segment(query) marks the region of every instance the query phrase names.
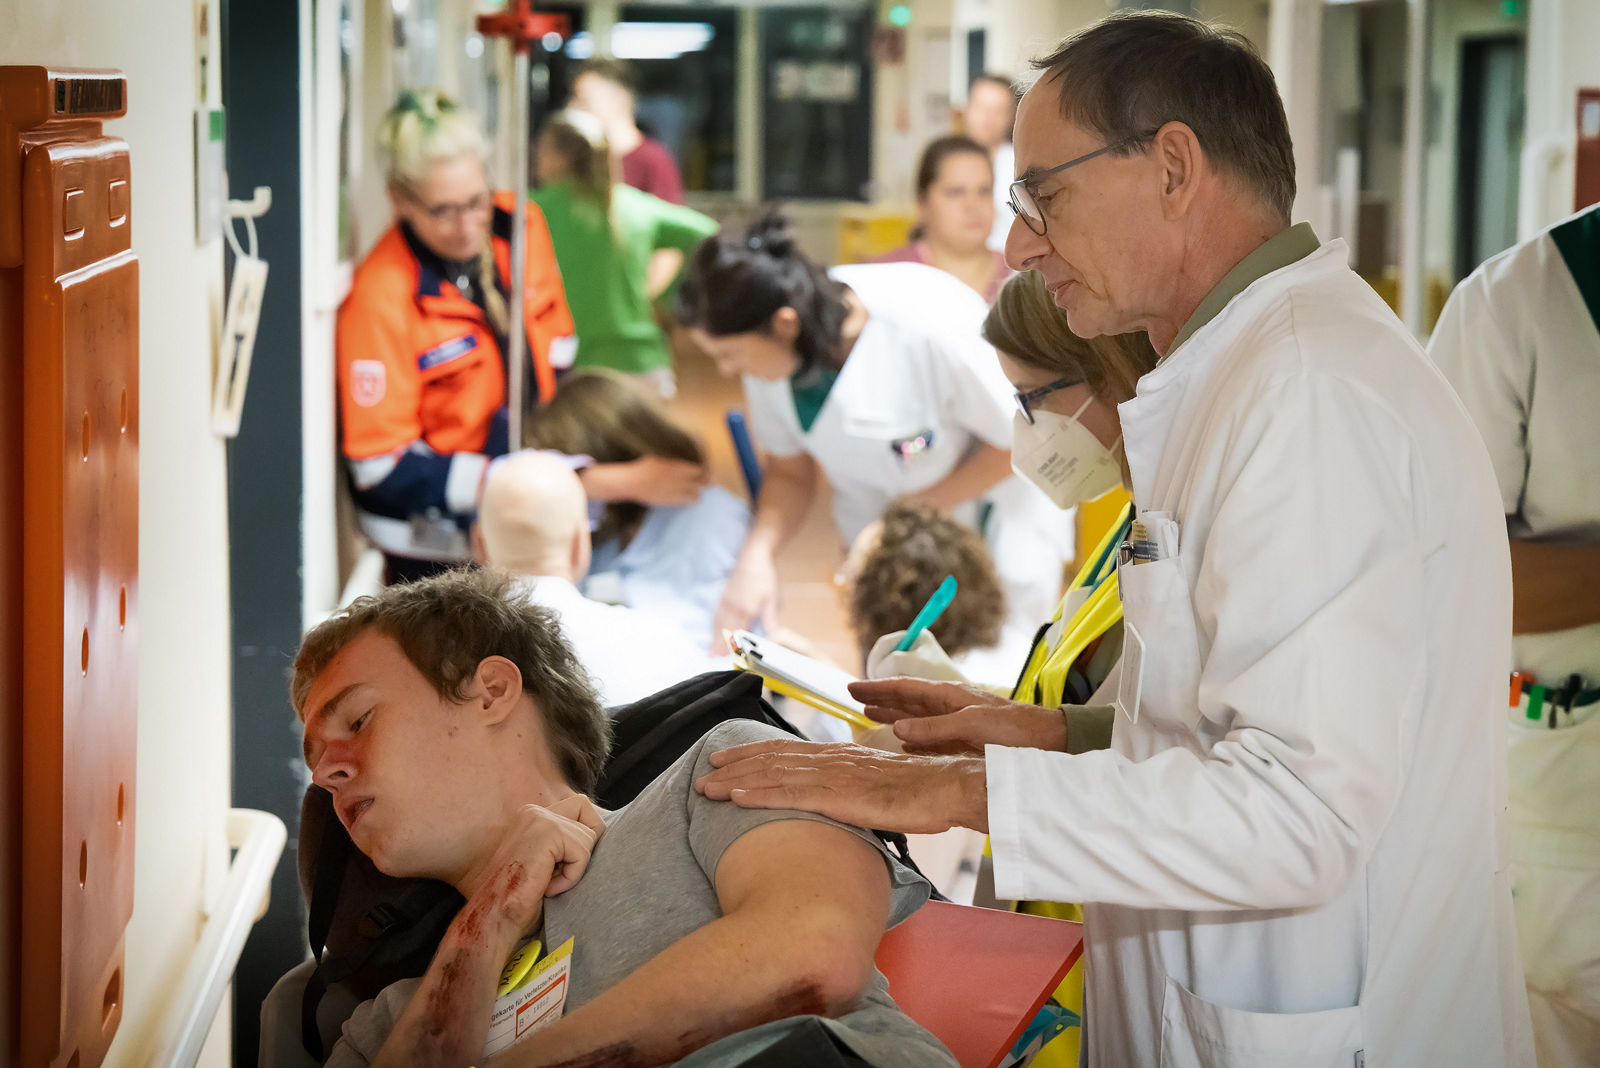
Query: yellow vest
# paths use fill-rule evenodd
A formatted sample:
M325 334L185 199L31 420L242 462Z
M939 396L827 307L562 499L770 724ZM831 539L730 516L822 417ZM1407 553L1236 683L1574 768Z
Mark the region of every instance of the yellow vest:
M1127 535L1133 506L1125 505L1118 519L1076 575L1050 621L1036 641L1011 699L1053 708L1062 705L1069 672L1087 647L1123 618L1114 561L1116 547ZM1031 1062L1032 1068L1077 1068L1081 1030L1070 1028L1045 1045ZM1084 964L1081 956L1052 995L1055 1003L1081 1016L1083 1011ZM1018 912L1080 922L1084 916L1079 904L1036 901L1017 902Z

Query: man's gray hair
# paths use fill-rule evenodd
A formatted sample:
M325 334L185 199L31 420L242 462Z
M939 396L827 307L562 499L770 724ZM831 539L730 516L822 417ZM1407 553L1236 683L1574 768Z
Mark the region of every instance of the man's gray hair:
M1236 31L1170 12L1141 10L1113 14L1065 40L1054 52L1031 63L1043 82L1053 83L1059 96L1060 112L1067 121L1097 133L1122 156L1147 143L1165 122L1182 122L1193 131L1210 164L1233 175L1288 222L1296 190L1293 150L1287 120L1272 72L1247 39Z

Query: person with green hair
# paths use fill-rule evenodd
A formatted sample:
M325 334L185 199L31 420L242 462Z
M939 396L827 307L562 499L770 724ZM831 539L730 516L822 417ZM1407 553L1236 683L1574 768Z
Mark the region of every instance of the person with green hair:
M612 152L600 121L588 113L565 109L548 117L539 136L536 173L541 184L530 194L547 221L572 308L578 339L576 367L607 368L639 377L664 398L675 395L671 350L653 313L653 304L673 287L688 253L719 228L714 219L614 180Z

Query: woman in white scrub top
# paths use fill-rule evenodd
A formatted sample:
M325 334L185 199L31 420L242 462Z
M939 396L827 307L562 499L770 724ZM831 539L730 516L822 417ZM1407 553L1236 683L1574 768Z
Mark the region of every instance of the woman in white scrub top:
M1594 416L1600 401L1600 206L1591 207L1485 262L1457 287L1444 309L1428 348L1487 444L1503 500L1513 583L1513 668L1529 677L1511 693L1508 689L1510 856L1515 910L1540 1068L1572 1068L1600 1064L1600 421Z
M717 628L738 628L758 619L771 626L777 585L773 555L801 521L812 499L819 469L833 488L833 513L840 539L847 545L894 500L904 498L939 508L976 527L981 499L990 506L983 527L1001 573L1011 613L1042 619L1054 605L1062 581L1062 517L1037 490L1009 477L1012 393L979 329L987 308L975 292L944 272L917 264L860 265L824 271L797 249L787 220L772 212L743 233L708 239L694 256L683 286L681 316L693 339L725 373L742 375L755 445L768 455L755 522L717 613Z

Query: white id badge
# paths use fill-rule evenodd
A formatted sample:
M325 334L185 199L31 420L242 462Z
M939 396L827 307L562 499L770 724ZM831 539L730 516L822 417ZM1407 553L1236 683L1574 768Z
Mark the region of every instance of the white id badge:
M1125 617L1123 622L1124 630L1124 641L1121 659L1121 672L1114 706L1133 723L1137 723L1142 683L1142 674L1145 643L1132 622Z
M524 977L510 980L511 989L500 994L493 1007L483 1056L486 1060L521 1041L529 1034L561 1018L568 992L574 939L569 940L527 970ZM526 947L509 961L502 982L520 967L527 968L525 959L518 961L528 951ZM539 946L536 941L532 946L532 956L537 956Z

